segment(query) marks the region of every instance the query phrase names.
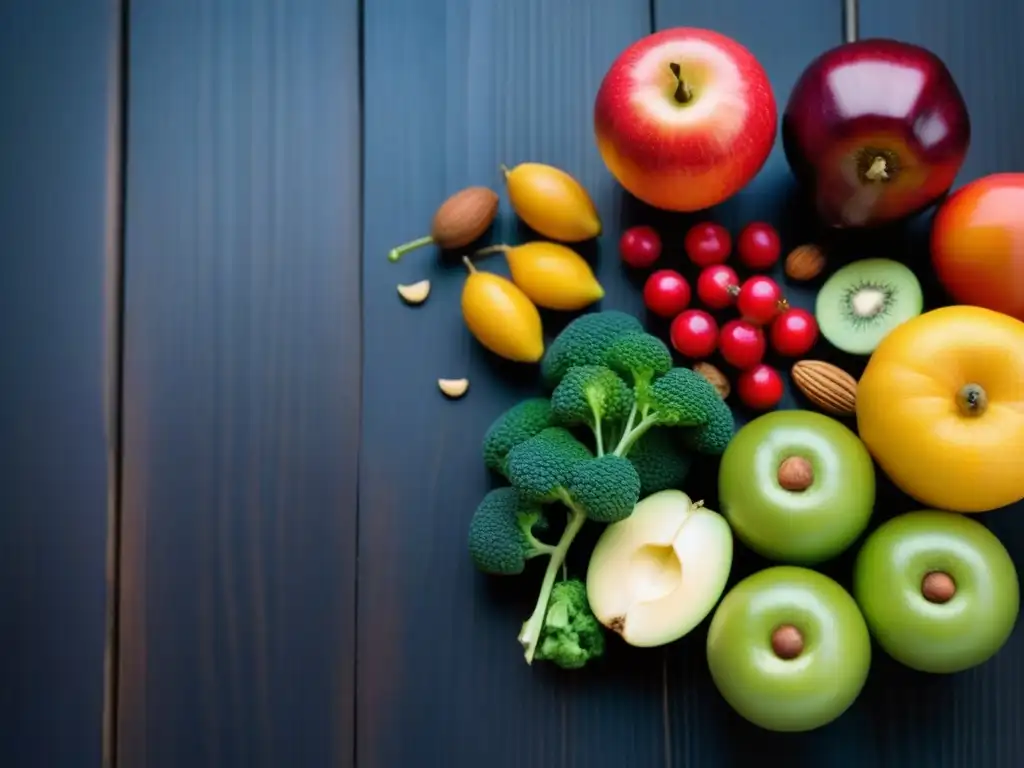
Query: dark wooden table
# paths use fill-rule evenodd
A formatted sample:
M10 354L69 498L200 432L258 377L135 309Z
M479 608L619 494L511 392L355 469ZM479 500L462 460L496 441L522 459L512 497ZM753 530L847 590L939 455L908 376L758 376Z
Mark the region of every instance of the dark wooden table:
M515 638L533 587L495 589L473 571L464 550L466 519L488 483L476 451L483 429L500 410L536 388L533 373L494 364L466 334L457 309L463 271L421 251L394 266L384 256L392 245L423 233L438 201L467 184L499 185L498 164L534 160L565 167L591 189L606 224L598 258L609 307L639 311L639 291L620 271L614 245L623 226L643 221L683 227L627 201L600 162L591 133L591 108L599 79L620 49L652 30L679 25L706 26L736 37L762 59L782 103L801 69L814 55L842 40L842 3L829 0L138 0L10 0L0 5L0 356L4 385L0 408L0 763L5 768L84 768L115 760L121 768L327 768L745 766L760 758L809 767L1019 768L1024 762L1024 630L988 665L952 678L914 676L878 655L866 694L842 720L811 735L779 736L756 731L731 714L710 685L700 634L668 648L639 653L615 645L600 673L564 674L524 666ZM930 46L947 61L970 103L976 136L960 180L1024 167L1023 5L1012 0L861 0L861 36L891 36ZM812 235L813 224L790 204L788 172L778 151L752 186L713 215L730 226L765 217L779 224L789 247ZM1024 565L1023 508L983 517ZM417 312L400 305L394 285L425 277L435 282L431 301ZM464 375L473 382L466 400L447 403L433 389L436 377ZM909 254L921 249L919 231L885 241L863 240L854 247ZM910 506L890 491L880 501L881 517ZM516 236L505 212L493 238Z

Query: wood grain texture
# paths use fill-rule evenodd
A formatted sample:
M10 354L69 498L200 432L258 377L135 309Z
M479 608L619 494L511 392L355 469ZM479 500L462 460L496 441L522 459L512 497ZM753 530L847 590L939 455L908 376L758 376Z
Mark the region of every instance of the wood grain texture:
M651 31L647 0L493 0L375 0L366 4L365 27L364 350L364 424L360 471L358 765L371 767L488 765L497 768L662 764L665 746L662 656L613 648L601 669L565 674L525 663L515 637L535 602L540 570L510 580L488 579L474 571L465 547L469 517L491 482L480 458L480 441L487 426L506 406L539 391L535 367L503 364L482 350L462 324L459 299L465 272L456 259L442 259L430 249L408 253L398 265L386 260L389 248L427 232L434 210L448 195L469 184L484 184L501 191L499 165L538 160L565 168L590 189L604 220L607 235L580 250L594 259L607 290L606 307L640 311L639 292L620 270L615 245L630 206L600 162L592 132L593 100L603 74L621 49ZM427 304L414 309L402 305L394 286L424 278L434 281ZM460 401L448 402L435 390L437 377L470 378L470 394ZM502 190L502 208L491 240L522 238ZM544 317L549 338L567 317L550 314ZM479 267L508 274L502 259L494 256Z
M27 1L4 3L0 9L0 89L0 169L0 373L4 382L0 410L0 655L0 761L5 768L83 768L101 765L104 692L104 653L107 619L106 564L110 477L113 467L111 372L114 366L106 336L117 307L112 277L117 260L119 24L118 4L104 0L60 0L43 7Z
M357 451L360 401L359 268L360 217L360 129L358 8L355 0L153 0L133 5L130 26L130 92L126 221L123 539L120 608L119 768L304 768L352 765Z
M1020 30L1024 29L1024 6L1011 0L992 0L969 7L954 0L901 0L897 4L880 0L861 0L861 37L893 37L930 48L946 62L966 99L972 121L972 144L955 187L989 173L1024 170L1024 146L1019 127L1024 124L1024 54L1020 42ZM949 768L972 766L1014 768L1024 763L1024 733L1019 726L1024 700L1024 630L1019 622L1006 647L990 662L970 672L935 681L891 666L885 682L877 684L871 713L877 731L884 734L881 765L891 768L913 764ZM1024 568L1024 502L980 516L1006 546L1019 569ZM927 264L927 227L931 218L928 214L905 234L904 247L918 263ZM933 291L937 302L945 299L939 291Z

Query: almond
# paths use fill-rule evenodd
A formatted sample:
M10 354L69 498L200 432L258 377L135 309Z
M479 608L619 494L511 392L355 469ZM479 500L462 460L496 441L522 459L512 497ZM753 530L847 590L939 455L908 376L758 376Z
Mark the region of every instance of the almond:
M473 242L483 235L495 219L500 201L496 192L485 187L468 187L456 193L443 202L434 215L431 233L434 242L443 249L461 248Z
M856 400L857 382L851 375L834 365L823 361L803 360L794 364L791 370L793 383L810 402L821 410L836 416L849 416L854 414L856 409Z
M715 387L722 399L726 399L730 393L731 389L730 384L726 376L716 367L709 363L702 362L693 365L693 370L705 378Z
M793 280L804 281L812 280L822 272L825 266L825 256L821 248L812 244L807 244L796 247L785 259L785 274Z

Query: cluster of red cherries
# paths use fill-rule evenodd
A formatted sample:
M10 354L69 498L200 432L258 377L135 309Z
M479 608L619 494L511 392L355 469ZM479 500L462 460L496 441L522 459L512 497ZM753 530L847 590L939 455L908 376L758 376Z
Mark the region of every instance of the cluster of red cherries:
M685 235L684 250L688 260L701 270L695 284L695 295L704 308L691 307L694 291L685 276L673 269L658 269L649 275L642 290L645 307L655 315L671 320L670 343L681 355L694 360L704 360L716 353L738 373L734 388L740 400L751 409L764 410L774 407L782 399L784 387L780 372L763 362L768 346L784 357L800 357L811 349L819 336L816 318L805 310L789 306L778 283L767 275L755 274L741 282L735 270L726 264L734 249L730 232L719 223L705 222L694 225ZM751 272L769 270L779 261L782 243L776 230L768 223L754 222L744 226L736 240L736 253L740 263ZM662 241L651 226L635 226L623 233L619 244L622 261L632 268L651 268L662 254ZM720 311L735 306L740 316L720 324L707 310Z

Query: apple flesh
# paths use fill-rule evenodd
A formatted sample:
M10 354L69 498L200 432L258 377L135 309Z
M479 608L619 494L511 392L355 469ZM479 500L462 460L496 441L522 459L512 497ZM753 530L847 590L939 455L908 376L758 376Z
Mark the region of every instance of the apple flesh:
M765 70L748 49L726 36L707 30L682 27L659 31L632 44L613 63L602 81L596 99L594 117L597 145L607 168L625 189L645 203L661 209L676 211L696 211L721 203L745 186L760 170L773 147L777 130L777 107Z
M834 419L809 410L784 410L761 415L742 427L728 445L722 457L719 472L719 496L722 512L739 540L765 558L796 564L815 564L833 558L849 547L866 530L874 510L876 483L872 459L864 443L847 427Z
M895 660L918 671L934 673L954 673L974 667L988 660L1004 645L1012 633L1019 611L1019 583L1014 563L999 539L978 521L952 512L924 510L899 515L883 524L869 536L858 555L854 571L854 595L878 644Z
M590 558L587 574L587 595L593 614L603 625L619 634L630 645L638 647L661 646L683 637L708 616L724 590L731 570L733 551L731 531L724 518L677 490L664 490L639 501L630 517L610 525L603 531Z
M966 104L949 70L935 54L919 46L892 40L874 39L847 43L823 53L806 68L792 91L781 122L785 154L795 176L812 195L820 218L832 227L867 227L900 220L925 208L947 193L960 169L969 146L971 129Z
M711 620L707 641L707 656L712 679L726 702L742 717L767 730L789 732L813 730L835 720L853 704L867 680L871 657L871 645L867 626L852 596L835 581L810 569L793 566L776 566L748 576L725 595Z

